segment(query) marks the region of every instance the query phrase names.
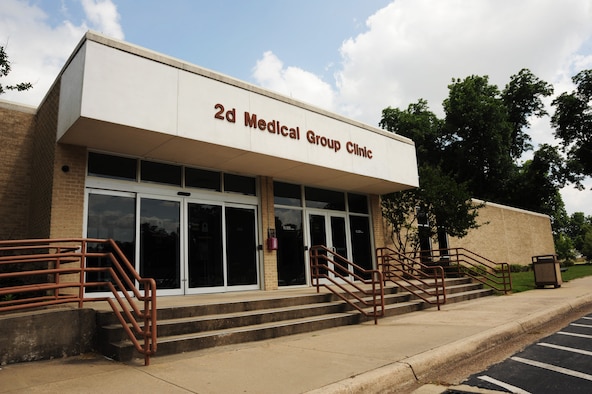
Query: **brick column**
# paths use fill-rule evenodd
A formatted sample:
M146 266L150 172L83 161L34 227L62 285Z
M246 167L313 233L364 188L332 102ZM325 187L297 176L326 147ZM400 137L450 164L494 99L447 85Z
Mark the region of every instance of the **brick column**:
M262 267L263 271L262 276L264 290L278 290L277 256L277 252L268 250L267 246L268 232L268 228L275 228L274 198L273 185L273 179L270 177L260 177L260 190L261 214L263 238L262 242L263 246L263 262Z

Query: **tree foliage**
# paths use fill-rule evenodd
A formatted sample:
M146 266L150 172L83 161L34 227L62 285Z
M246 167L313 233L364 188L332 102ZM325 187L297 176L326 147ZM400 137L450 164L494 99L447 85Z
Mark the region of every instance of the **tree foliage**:
M555 129L555 135L561 142L562 147L567 154L568 166L574 181L580 186L581 175L592 176L592 69L581 71L572 78L576 87L575 91L568 93L563 93L552 102L556 109L552 119L552 124Z
M465 185L457 182L440 168L442 149L442 130L444 122L428 110L427 102L421 98L417 103L411 104L404 110L389 107L383 110L383 116L379 126L390 131L409 137L415 141L419 167L420 186L416 189L383 195L382 204L383 214L391 226L391 237L396 248L401 252L420 249L420 237L434 238L441 230L452 236L464 237L470 229L478 227L476 220L479 204L472 203L470 194Z
M5 77L10 73L11 69L11 64L5 51L4 46L0 46L0 78ZM32 84L28 82L23 82L13 85L2 85L0 82L0 94L4 93L8 90L24 91L32 88Z
M521 165L517 161L527 151L533 149L528 131L532 117L548 116L542 99L554 93L552 86L536 77L526 68L511 77L503 91L489 82L488 77L472 75L463 79L453 79L449 87L449 94L443 103L445 118L440 119L428 109L427 102L422 99L403 110L389 107L383 110L380 126L385 129L411 138L416 144L420 175L420 187L416 190L387 195L383 201L385 216L393 226L393 230L403 232L394 236L398 244L413 248L418 247L419 236L417 212L426 212L430 226L428 235L434 237L439 228L444 228L449 235L462 237L471 229L477 227L476 219L479 206L470 204L471 197L563 217L567 215L558 189L566 184L568 171L558 148L548 145L541 145L530 160Z

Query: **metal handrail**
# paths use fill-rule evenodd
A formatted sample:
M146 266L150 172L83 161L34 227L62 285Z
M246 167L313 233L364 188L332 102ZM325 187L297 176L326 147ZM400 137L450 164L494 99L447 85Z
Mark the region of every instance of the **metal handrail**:
M70 238L68 239L40 239L0 241L0 267L4 268L0 273L0 279L37 278L39 283L0 287L0 296L9 297L0 302L0 312L21 310L75 302L82 308L85 302L107 301L136 350L144 355L145 366L149 365L150 358L157 350L156 289L156 282L151 278L142 278L112 239L94 239ZM106 272L113 281L88 282L86 272ZM107 287L112 297L98 297L86 294L85 290L92 287ZM111 262L111 267L87 267L87 258L107 258ZM88 243L107 245L112 252L88 252ZM13 295L33 293L31 297L11 299ZM33 263L41 263L44 267L26 268ZM135 335L140 335L144 341L143 346ZM143 302L143 309L139 308L135 301ZM143 286L143 292L136 287L136 282ZM65 274L74 274L62 282ZM64 294L63 289L76 290ZM143 327L138 323L138 319L143 319Z
M376 248L377 264L383 275L384 281L388 280L402 287L407 291L413 294L427 303L434 305L440 310L440 306L446 303L446 293L444 269L440 266L428 266L394 250L386 247Z
M434 250L419 253L420 256L424 256L429 255L435 263L441 265L445 264L457 274L460 276L467 276L480 283L491 288L496 291L506 294L512 291L512 286L510 268L509 263L497 263L489 259L467 249L458 247L459 248L434 249ZM421 259L421 257L417 257L416 259Z
M318 293L322 285L365 316L373 318L376 325L378 317L384 316L385 303L384 298L384 286L382 274L379 270L368 270L357 265L323 245L315 245L309 249L310 262L311 282L316 288ZM360 285L371 285L371 290L365 289ZM328 283L322 283L320 279L325 279ZM364 278L364 275L369 275L369 278ZM335 287L343 291L337 291ZM356 299L357 303L351 300ZM367 311L370 307L371 312ZM341 263L344 262L347 266Z

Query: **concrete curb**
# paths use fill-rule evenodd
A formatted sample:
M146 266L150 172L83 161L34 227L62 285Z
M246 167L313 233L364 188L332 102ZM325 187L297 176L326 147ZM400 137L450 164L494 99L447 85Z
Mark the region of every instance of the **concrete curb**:
M393 387L404 387L418 382L419 380L443 365L460 361L490 349L510 339L539 328L555 320L559 317L583 308L592 304L592 295L586 295L554 307L534 313L516 321L507 323L480 333L384 366L377 369L307 392L311 394L329 394L378 393L391 391Z

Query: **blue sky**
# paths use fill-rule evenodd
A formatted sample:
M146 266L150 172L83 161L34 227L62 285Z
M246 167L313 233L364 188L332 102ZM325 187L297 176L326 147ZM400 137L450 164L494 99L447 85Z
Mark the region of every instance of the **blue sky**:
M4 82L30 81L35 85L31 92L4 94L2 99L36 106L52 84L64 63L85 32L90 29L266 88L376 126L382 110L388 106L403 108L421 98L427 99L432 111L442 116L442 102L448 93L447 87L452 78L463 78L472 74L489 76L491 82L503 88L510 76L527 67L537 76L554 85L557 94L574 89L570 80L579 70L592 68L592 0L216 0L2 0L0 11L0 42L5 46L14 69ZM591 191L579 192L568 186L562 193L568 212L581 211L592 216ZM548 118L533 119L530 133L534 143L554 143Z

